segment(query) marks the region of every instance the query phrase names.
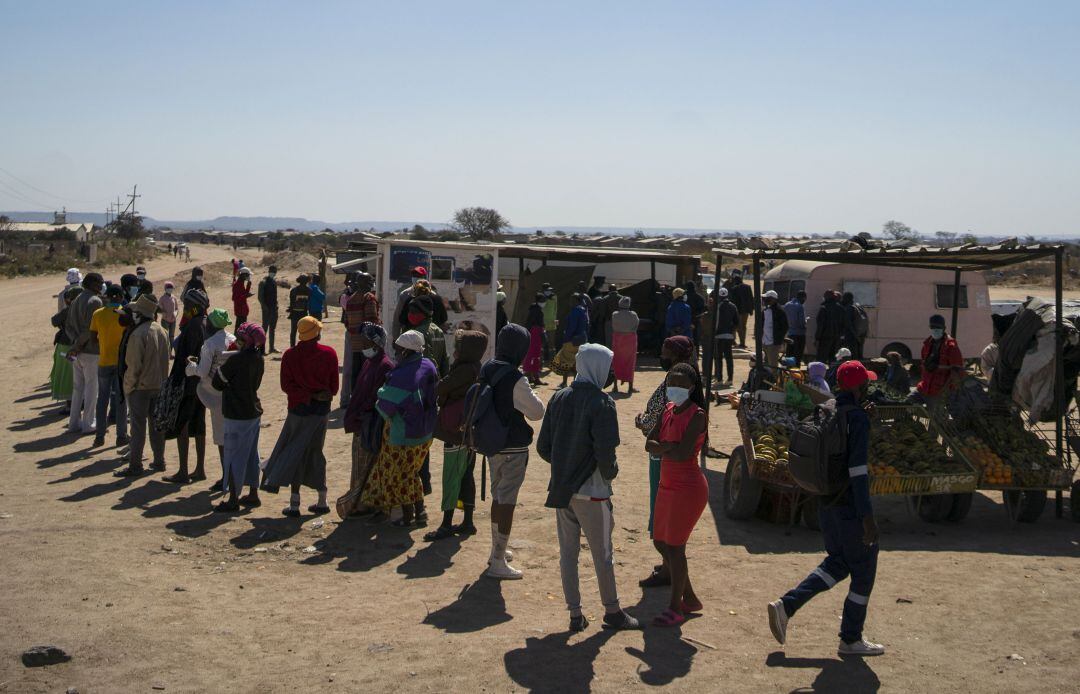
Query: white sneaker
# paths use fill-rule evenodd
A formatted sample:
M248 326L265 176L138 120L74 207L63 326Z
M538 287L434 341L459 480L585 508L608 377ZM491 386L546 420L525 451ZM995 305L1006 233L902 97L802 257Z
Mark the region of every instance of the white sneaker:
M504 557L505 555L505 561L508 562L512 561L514 557L514 554L512 550L506 548L505 552Z
M850 644L843 641L840 642L838 649L838 655L843 656L857 656L862 657L882 655L885 651L884 646L870 642L864 638Z
M511 566L505 561L495 561L490 563L484 575L499 580L520 580L523 576L523 572Z
M779 644L784 645L786 641L786 632L788 619L782 600L777 600L768 604L768 613L769 625L773 635Z

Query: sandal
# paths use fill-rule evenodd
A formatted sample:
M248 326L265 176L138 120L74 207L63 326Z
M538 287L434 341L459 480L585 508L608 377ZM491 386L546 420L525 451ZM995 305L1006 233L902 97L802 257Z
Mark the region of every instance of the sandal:
M330 508L327 506L321 506L317 504L312 504L306 509L311 513L318 515L322 515L326 514L330 512Z
M477 534L478 531L475 525L470 524L466 525L463 523L451 526L454 533L461 535L469 536Z
M653 620L653 626L669 628L680 626L686 621L686 617L681 613L674 611L669 608L665 610Z
M456 534L451 526L439 526L436 530L425 534L423 540L430 542L451 538Z
M190 482L190 478L187 474L176 473L176 474L169 476L162 477L163 481L175 484L182 485L188 484Z
M700 601L690 602L684 599L681 604L681 609L684 614L695 613L699 613L703 610L703 605Z

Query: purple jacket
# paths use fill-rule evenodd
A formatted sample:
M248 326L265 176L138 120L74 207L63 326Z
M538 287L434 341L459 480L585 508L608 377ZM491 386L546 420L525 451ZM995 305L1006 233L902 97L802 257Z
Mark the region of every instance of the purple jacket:
M432 438L437 416L436 389L439 379L437 370L433 362L417 354L400 363L388 373L385 384L379 389L376 409L382 417L390 422L390 445L413 446L425 443Z

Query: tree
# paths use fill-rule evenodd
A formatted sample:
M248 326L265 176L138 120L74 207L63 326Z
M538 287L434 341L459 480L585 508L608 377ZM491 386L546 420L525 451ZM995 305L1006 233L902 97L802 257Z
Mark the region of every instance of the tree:
M920 239L919 233L901 222L894 220L890 220L883 225L883 231L885 235L896 240L910 240L915 241Z
M430 235L427 229L421 225L415 224L408 233L410 239L417 240L429 240Z
M511 227L511 223L494 209L479 207L470 207L460 209L455 212L451 226L457 231L469 237L475 241L498 238L504 229Z
M974 234L968 233L960 237L961 244L978 244L978 239Z
M839 239L846 239L850 238L850 234L842 230L837 230L839 231L834 232L833 237Z
M958 235L956 232L938 231L934 234L944 246L951 246L956 240Z
M121 214L114 223L114 230L117 237L130 240L142 239L146 236L146 232L143 226L143 221L141 216L129 214Z
M642 239L646 238L646 233L642 230L635 230L634 234L633 235L635 239Z
M1023 245L1033 245L1037 244L1037 239L1032 235L1027 235L1023 237Z

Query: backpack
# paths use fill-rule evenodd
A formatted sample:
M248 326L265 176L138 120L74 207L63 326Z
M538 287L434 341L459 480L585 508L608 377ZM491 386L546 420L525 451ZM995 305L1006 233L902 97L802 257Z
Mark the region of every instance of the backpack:
M484 456L494 456L505 448L509 433L509 425L499 414L495 402L495 387L506 376L512 373L519 373L516 368L510 365L505 365L487 381L482 378L471 386L467 392L464 402L464 445L471 450Z
M801 422L790 438L788 456L790 474L799 487L814 495L835 495L845 491L849 478L846 462L847 434L847 415L855 406L848 405L830 411L820 406L815 408L813 415Z
M857 303L853 305L856 312L854 323L854 328L855 336L860 339L867 338L869 331L869 318L867 313L863 307Z

